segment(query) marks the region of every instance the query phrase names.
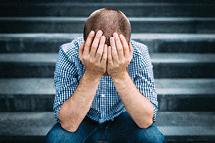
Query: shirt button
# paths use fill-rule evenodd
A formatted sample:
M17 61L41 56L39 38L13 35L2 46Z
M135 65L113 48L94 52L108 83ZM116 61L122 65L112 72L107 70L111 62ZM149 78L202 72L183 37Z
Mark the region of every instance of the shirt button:
M101 94L101 97L105 97L105 95L103 94Z

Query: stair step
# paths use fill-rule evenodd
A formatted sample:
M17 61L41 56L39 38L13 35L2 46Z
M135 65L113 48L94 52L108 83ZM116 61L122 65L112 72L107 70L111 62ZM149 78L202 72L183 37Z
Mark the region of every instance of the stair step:
M214 3L214 1L212 0L124 0L123 3L133 3L138 2L145 3L143 2L147 3L150 2L165 3L165 2L170 3ZM78 0L61 0L60 2L75 2L84 3L89 2L87 3L91 2L93 3L97 2L102 3L119 2L123 2L120 0L80 0L82 1ZM34 2L38 3L38 0L15 0L17 1L11 0L2 0L2 3L36 3ZM60 1L58 0L46 0L45 3L50 2L58 2Z
M147 45L150 53L215 53L215 34L148 34L134 33L136 34L131 34L131 38ZM80 33L69 34L55 33L53 34L49 33L45 34L43 33L39 34L38 32L34 34L0 34L0 53L31 53L35 52L40 53L57 53L61 45L65 43L71 42L74 38L84 36Z
M165 136L167 141L189 141L198 140L199 142L207 140L208 141L215 141L215 112L195 112L197 113L189 112L166 112L168 113L159 112L157 118L156 124L160 130ZM53 113L49 112L31 113L15 113L13 112L9 113L5 113L1 112L1 117L0 124L1 129L0 132L0 140L5 142L8 140L12 141L16 141L16 139L23 140L27 138L35 137L33 139L37 140L41 143L47 133L56 122L55 122Z
M155 78L215 78L215 54L151 54L151 58L154 68L154 72ZM0 54L0 78L12 78L17 77L21 78L26 77L53 77L54 73L57 56L59 54L33 54L27 53L29 54Z
M85 17L1 17L0 20L1 27L0 28L0 33L83 33L84 24L87 18ZM183 18L156 18L136 17L128 17L131 23L132 33L198 33L202 34L207 33L211 33L211 34L215 33L215 18L187 18L189 17Z
M201 0L202 4L195 1L191 3L186 3L179 1L175 1L171 2L166 0L167 3L163 3L166 1L160 1L156 2L148 1L149 3L134 1L127 2L115 1L111 0L109 3L105 2L100 3L90 2L86 2L82 3L78 2L61 2L49 3L51 2L35 3L1 3L0 6L1 12L0 10L0 15L5 17L16 16L24 17L27 16L76 16L88 16L94 11L98 9L107 7L108 8L115 8L120 10L126 14L124 15L138 17L142 16L147 17L188 17L215 17L215 6L214 2L209 1L205 3Z
M159 103L159 110L162 111L211 111L215 111L215 105L214 107L215 97L215 79L155 79L155 83L157 91ZM15 112L20 111L32 111L36 112L47 111L52 111L53 102L55 93L54 84L53 78L28 78L20 79L0 79L0 112L7 112L11 111Z

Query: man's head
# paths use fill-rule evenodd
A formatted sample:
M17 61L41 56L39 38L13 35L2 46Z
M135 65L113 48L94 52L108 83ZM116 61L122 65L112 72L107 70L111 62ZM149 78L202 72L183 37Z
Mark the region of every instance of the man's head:
M87 38L91 30L92 31L98 32L96 31L101 30L103 31L103 34L106 38L106 43L109 47L110 45L110 37L112 37L114 32L116 32L119 34L123 34L126 39L128 43L130 41L131 29L130 23L126 16L120 11L115 9L109 8L102 8L104 9L100 9L92 13L87 20L84 27L84 40L86 41Z

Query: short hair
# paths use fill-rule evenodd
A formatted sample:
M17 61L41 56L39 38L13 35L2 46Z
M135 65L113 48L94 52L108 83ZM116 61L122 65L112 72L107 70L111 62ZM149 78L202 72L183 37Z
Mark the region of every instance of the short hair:
M125 15L120 11L116 9L110 8L104 8L96 11L91 14L85 23L84 28L84 38L85 42L88 36L91 31L98 32L96 31L102 30L103 32L103 34L106 38L106 43L109 47L110 45L110 37L112 37L114 32L116 32L119 34L121 34L126 38L127 42L130 42L131 30L130 22L129 21Z

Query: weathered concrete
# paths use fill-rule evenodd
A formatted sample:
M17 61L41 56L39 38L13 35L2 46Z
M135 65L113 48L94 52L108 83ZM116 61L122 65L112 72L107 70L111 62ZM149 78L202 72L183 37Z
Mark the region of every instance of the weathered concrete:
M169 141L173 139L177 139L177 137L189 139L196 139L206 136L210 137L214 137L215 133L214 127L215 125L215 116L214 112L208 113L204 113L198 112L194 113L190 112L177 112L179 113L171 112L164 113L159 111L156 124L161 131L166 137L167 141ZM25 112L27 113L5 113L1 112L0 129L1 127L0 134L1 138L0 141L8 138L12 136L18 138L25 137L29 136L29 138L33 136L38 137L36 136L44 137L51 128L56 122L54 119L54 114L51 112L31 113ZM16 141L16 138L14 138L13 141ZM204 139L201 140L204 141Z
M60 2L58 1L54 3L42 2L38 3L4 3L0 4L0 8L1 10L0 15L8 17L9 16L16 16L20 17L31 16L68 16L66 17L75 16L77 17L82 16L88 16L94 11L101 8L109 7L118 9L125 13L127 16L144 17L215 17L215 5L211 1L209 4L202 1L199 1L204 3L199 3L196 1L191 2L191 3L179 1L173 1L171 2L166 0L162 1L158 0L157 3L150 1L150 3L144 3L144 1L139 2L135 1L130 1L130 3L123 1L116 0L118 1L109 0L111 3L106 2L102 3L94 3L98 1L80 3L80 1L76 2ZM165 1L170 3L164 3Z
M159 110L162 111L207 111L215 111L215 107L213 103L215 102L215 88L214 90L215 83L215 79L155 79L155 83L157 91L159 104ZM47 79L39 78L26 78L22 79L0 79L0 111L8 112L11 111L37 111L41 112L48 111L52 111L54 97L55 93L54 84L53 78L45 78Z
M86 17L44 17L27 17L23 18L13 17L0 17L0 33L82 33L84 28L84 24L86 20ZM206 33L215 34L215 18L188 18L190 17L182 18L151 18L139 17L141 18L130 17L129 19L131 23L132 32L135 33L202 33Z
M215 53L215 34L150 34L132 33L131 38L148 46L149 52L152 53ZM55 33L52 34L48 33L34 33L36 34L30 33L32 34L0 34L0 45L1 47L0 52L3 53L57 53L61 45L72 41L74 38L84 36L80 33L67 34Z
M42 1L39 3L35 0L2 0L0 6L0 34L0 56L0 142L9 143L38 143L43 142L44 137L47 132L55 123L52 109L55 91L53 85L53 74L59 46L64 43L69 42L77 36L82 36L83 30L83 25L90 13L97 9L104 7L111 7L119 9L128 16L132 26L132 38L147 45L149 49L150 54L154 68L155 82L158 95L159 107L159 111L156 123L159 129L163 132L167 139L168 143L182 143L186 142L211 143L215 143L215 133L214 129L215 123L215 63L215 35L215 2L212 0L129 0L122 1L118 0L83 0L79 1L75 0L52 0ZM99 143L106 143L100 139Z
M124 0L123 2L130 3L134 3L138 2L145 3L152 2L150 3L154 2L153 3L155 2L160 3L189 3L187 4L192 3L212 3L215 1L211 0L131 0L133 1L129 0ZM82 1L78 0L61 0L60 2L77 2L81 3L90 2L94 3L97 2L102 3L102 2L106 3L113 2L122 2L121 0L80 0ZM14 2L21 3L32 3L37 2L38 4L38 0L17 0ZM13 0L2 0L2 2L6 3L10 3L15 1ZM47 0L43 3L52 2L58 2L60 1L58 0Z
M215 58L214 54L151 54L151 58L154 69L154 74L155 78L215 78ZM0 78L12 78L17 77L21 78L26 77L53 77L57 55L58 54L0 54Z

